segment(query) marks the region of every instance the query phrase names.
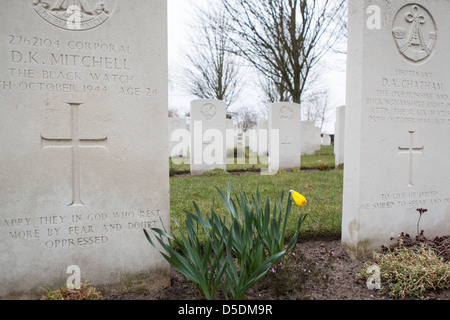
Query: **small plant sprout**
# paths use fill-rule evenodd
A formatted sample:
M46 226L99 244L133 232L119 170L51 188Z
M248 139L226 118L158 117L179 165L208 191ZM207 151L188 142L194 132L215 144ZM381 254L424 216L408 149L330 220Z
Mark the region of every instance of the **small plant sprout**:
M415 210L419 212L419 218L417 224L417 235L421 235L420 234L419 226L421 218L423 214L424 213L428 211L427 209L419 208Z

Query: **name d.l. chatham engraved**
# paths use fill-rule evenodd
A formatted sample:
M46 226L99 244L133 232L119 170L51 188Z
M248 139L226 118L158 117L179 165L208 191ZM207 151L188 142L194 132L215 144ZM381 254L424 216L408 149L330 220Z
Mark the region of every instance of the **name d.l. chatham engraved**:
M94 28L105 22L111 15L116 5L117 0L34 0L30 0L36 13L49 23L60 28L68 30L86 30Z
M423 61L431 55L435 47L437 36L437 28L433 18L429 12L423 6L416 4L408 4L400 9L394 20L393 29L393 35L399 51L404 57L410 61L415 63Z
M68 206L85 206L81 198L80 173L80 148L106 148L107 137L96 139L80 139L78 129L79 125L78 121L79 117L78 114L81 103L68 103L71 107L72 135L70 139L54 139L46 138L41 135L42 150L49 148L71 148L72 152L72 201Z

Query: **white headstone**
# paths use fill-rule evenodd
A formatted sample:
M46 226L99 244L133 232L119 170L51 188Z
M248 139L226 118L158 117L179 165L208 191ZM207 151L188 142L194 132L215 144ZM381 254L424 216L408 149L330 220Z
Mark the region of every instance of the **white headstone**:
M314 121L301 121L300 130L301 128L301 154L304 155L314 155L314 154L318 149L315 143L316 139L317 140L315 136L316 136L317 132ZM320 148L320 143L319 145L319 150Z
M341 164L344 164L344 149L345 127L345 106L341 106L336 108L336 117L335 128L334 145L335 161L335 165L338 166Z
M226 107L225 102L217 100L203 99L191 101L190 124L191 142L190 165L191 175L200 175L205 172L216 168L226 170Z
M235 145L236 147L235 141L235 137L234 132L235 132L233 119L231 118L227 118L226 121L226 128L227 132L226 139L226 148L229 149L234 149Z
M251 152L257 152L258 146L258 139L257 130L252 128L243 133L244 144L246 148L247 146Z
M329 134L323 134L322 137L322 145L325 146L330 146L331 144L331 138Z
M263 157L267 156L268 148L268 120L259 120L257 125L258 145L258 156Z
M321 128L317 127L315 127L315 130L313 148L316 150L314 151L319 151L321 150L322 142L321 132Z
M169 120L169 157L175 158L178 157L187 157L187 152L189 148L190 142L190 138L189 131L186 125L186 118L180 118L170 117Z
M47 285L58 287L65 284L70 276L66 270L79 270L82 282L87 281L94 285L119 283L126 276L151 273L158 279L168 279L168 265L159 252L149 245L142 230L146 227L161 226L160 219L169 227L169 195L167 129L168 80L167 59L167 2L162 0L86 1L27 0L23 1L2 1L0 5L0 104L1 108L0 127L0 297L29 297Z
M419 228L430 238L441 235L448 235L450 228L450 172L448 162L450 158L450 149L446 140L441 137L450 137L450 79L447 67L450 45L448 38L450 27L450 2L427 0L416 2L402 0L387 2L383 1L349 0L348 81L346 115L344 184L342 242L354 254L369 254L402 232L416 236L419 213L417 209L428 209L421 219Z
M300 105L293 103L275 103L270 105L269 114L269 158L269 171L273 171L271 167L274 165L280 169L287 169L300 168L301 160L300 144L301 139L300 128ZM278 139L274 139L272 135L278 130Z

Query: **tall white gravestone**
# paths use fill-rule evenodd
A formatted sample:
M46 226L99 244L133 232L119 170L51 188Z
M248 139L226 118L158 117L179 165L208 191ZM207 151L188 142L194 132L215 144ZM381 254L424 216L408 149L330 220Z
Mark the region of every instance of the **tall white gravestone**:
M205 172L216 168L226 170L226 107L225 102L217 100L207 99L191 100L190 125L191 141L190 164L190 170L192 175L200 175Z
M279 169L289 169L300 168L301 156L300 147L301 149L300 114L300 105L293 103L275 103L270 105L269 114L269 171L274 171L271 167L274 162L274 157L278 157L278 165ZM275 140L272 136L274 130L278 130L278 139ZM277 148L279 152L276 154Z
M89 1L26 0L22 1L1 1L0 6L0 139L1 143L0 160L0 297L21 296L39 291L44 285L59 286L66 283L68 266L76 266L81 271L81 281L89 281L94 285L119 283L126 275L153 274L159 279L167 279L168 265L159 253L149 245L142 230L146 227L160 226L160 219L169 227L169 204L167 106L168 101L167 38L167 3L161 0Z
M345 124L345 162L342 237L343 244L355 255L368 254L402 232L416 235L419 215L417 209L428 209L422 217L419 228L430 238L440 235L447 235L450 229L450 174L448 163L450 152L446 139L450 134L450 77L446 68L450 47L450 19L450 3L446 1L387 1L349 0L348 88Z

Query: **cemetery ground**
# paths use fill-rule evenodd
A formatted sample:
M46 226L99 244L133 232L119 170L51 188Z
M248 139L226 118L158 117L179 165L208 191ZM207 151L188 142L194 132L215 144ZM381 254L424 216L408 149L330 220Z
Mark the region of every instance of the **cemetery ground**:
M407 294L394 296L390 295L390 285L383 277L381 290L369 290L367 286L367 275L363 276L367 267L375 263L373 256L353 260L340 244L343 182L343 168L334 168L334 158L332 146L323 148L313 156L303 156L301 169L288 172L282 171L272 176L263 176L258 173L259 169L265 165L229 165L230 172L215 170L202 176L192 177L187 173L185 165L172 166L172 176L170 180L171 194L171 228L177 234L176 219L182 229L185 216L184 209L194 213L194 201L203 213L209 212L213 202L215 211L224 215L227 214L216 187L224 191L230 181L233 193L246 192L250 198L258 188L263 198L268 197L272 202L280 200L280 195L284 191L283 207L291 189L298 191L305 196L308 202L304 207L293 206L285 238L290 239L294 231L300 213L307 214L300 233L298 244L294 252L287 255L282 263L273 266L265 276L247 291L245 300L392 300L403 299L410 300L421 299L450 300L450 281L448 257L450 249L450 239L443 239L441 246L441 254L447 254L446 270L446 289L428 291L415 297ZM145 277L138 277L127 279L120 288L111 289L98 287L103 300L202 300L206 298L189 286L179 272L172 268L170 274L171 284L155 291L150 289ZM414 242L412 238L403 237L404 241ZM434 270L424 272L432 277ZM224 299L219 293L216 299ZM399 242L394 240L397 247Z

